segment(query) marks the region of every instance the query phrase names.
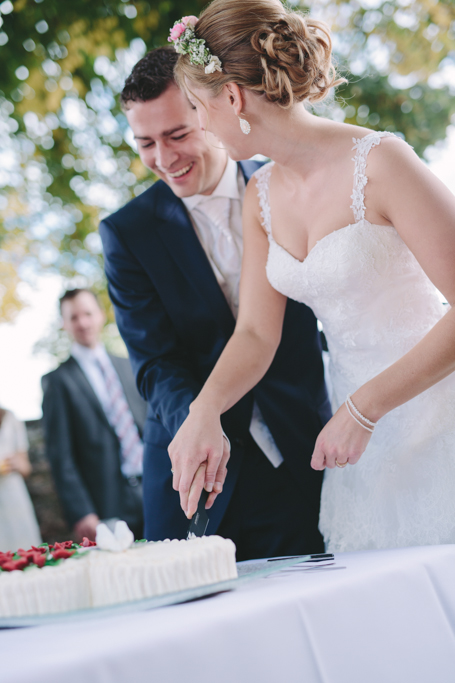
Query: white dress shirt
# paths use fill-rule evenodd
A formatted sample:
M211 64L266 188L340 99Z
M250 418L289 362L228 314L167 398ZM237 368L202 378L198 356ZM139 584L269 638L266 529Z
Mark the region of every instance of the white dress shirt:
M79 364L83 372L90 384L101 404L105 413L110 403L110 399L106 385L106 382L97 359L101 357L113 367L110 359L105 349L104 345L100 344L93 349L84 346L74 341L71 347L71 354Z
M196 195L182 199L191 217L197 234L205 251L215 275L235 318L237 318L239 303L239 288L243 248L242 219L242 206L245 190L245 182L240 166L228 157L226 168L220 181L211 195ZM250 428L250 434L275 468L282 463L283 459L255 401Z

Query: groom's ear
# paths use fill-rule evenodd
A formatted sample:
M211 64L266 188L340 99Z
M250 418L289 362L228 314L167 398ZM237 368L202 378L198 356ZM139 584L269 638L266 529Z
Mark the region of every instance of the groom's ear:
M245 99L241 88L237 84L233 83L227 83L225 86L229 102L233 109L233 111L236 116L240 116L242 112L245 105Z

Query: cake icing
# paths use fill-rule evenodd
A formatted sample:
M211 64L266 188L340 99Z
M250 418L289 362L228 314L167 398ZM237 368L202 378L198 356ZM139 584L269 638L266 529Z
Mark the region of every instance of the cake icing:
M238 577L235 561L235 547L232 541L215 536L194 539L189 541L177 540L143 544L123 553L114 553L90 552L89 567L93 606L100 606L145 598L214 583Z
M76 550L74 555L51 566L29 566L22 570L0 571L0 617L7 617L49 614L104 606L147 598L236 578L235 546L232 541L216 536L207 536L186 541L182 540L136 543L126 550L115 552L93 548Z
M40 568L34 566L24 571L1 572L0 577L0 617L7 617L48 614L71 611L91 607L91 593L87 575L86 562L70 559L64 561L59 565Z

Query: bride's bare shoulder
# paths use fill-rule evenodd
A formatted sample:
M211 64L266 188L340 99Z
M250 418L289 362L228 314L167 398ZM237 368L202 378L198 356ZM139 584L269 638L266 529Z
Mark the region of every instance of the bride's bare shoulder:
M372 136L375 143L373 153L368 154L368 171L367 175L371 180L378 179L383 179L392 176L396 179L400 178L400 174L412 171L417 171L421 172L427 170L423 162L414 151L412 147L404 141L404 139L396 135L382 135L378 136L373 131L369 131L368 136Z
M400 140L399 136L392 133L383 136L384 131L376 131L360 126L337 122L330 122L328 128L330 130L332 139L335 141L335 145L339 145L341 148L351 144L351 148L357 143L364 138L377 135L381 135L381 144L383 141L390 140L395 141Z
M381 131L375 131L359 126L342 123L334 123L333 133L335 142L334 149L334 155L338 155L342 158L346 158L347 148L351 152L350 156L353 160L357 155L365 155L367 159L367 175L370 180L377 179L385 175L390 175L392 169L396 177L398 169L403 170L407 168L420 168L423 164L410 145L397 135ZM368 144L366 138L371 139L372 145Z

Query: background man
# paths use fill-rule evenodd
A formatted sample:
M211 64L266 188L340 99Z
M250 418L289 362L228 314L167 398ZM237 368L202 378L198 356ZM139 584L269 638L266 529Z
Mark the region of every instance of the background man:
M105 322L105 316L94 293L86 289L75 289L65 292L60 301L63 327L74 340L69 358L55 370L42 378L43 392L43 419L47 454L65 514L78 539L84 536L94 540L96 527L101 519L123 518L138 538L143 537L142 492L142 470L143 444L141 438L146 412L146 404L138 394L128 360L108 354L99 339Z
M251 161L238 164L229 159L217 140L199 127L196 112L174 82L173 69L177 56L172 49L160 48L149 53L135 66L120 96L143 162L161 180L99 225L104 248L106 274L119 328L127 345L139 390L150 405L144 435L144 504L146 537L153 540L185 536L188 524L173 486L167 447L188 414L189 407L216 362L234 328L237 311L242 249L241 207L246 182L260 164ZM322 550L322 540L317 530L321 477L309 464L316 436L331 414L324 383L319 336L314 315L307 307L288 301L282 341L271 368L256 388L223 416L223 427L232 444L228 475L223 490L211 508L208 532L230 537L236 542L238 559Z

